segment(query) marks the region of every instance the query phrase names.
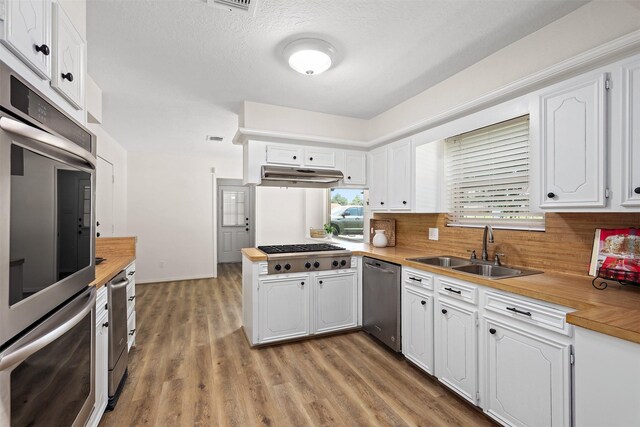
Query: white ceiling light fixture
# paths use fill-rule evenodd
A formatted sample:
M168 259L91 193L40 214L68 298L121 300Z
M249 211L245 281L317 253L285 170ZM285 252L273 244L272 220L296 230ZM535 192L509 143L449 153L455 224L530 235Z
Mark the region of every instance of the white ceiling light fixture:
M335 48L330 44L324 40L311 38L304 38L293 41L284 48L284 56L290 67L302 74L311 75L317 75L322 73L330 68L335 58Z

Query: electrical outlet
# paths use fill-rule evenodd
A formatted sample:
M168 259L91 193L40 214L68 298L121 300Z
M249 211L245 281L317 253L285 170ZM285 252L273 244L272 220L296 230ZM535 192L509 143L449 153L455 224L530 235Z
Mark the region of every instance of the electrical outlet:
M429 240L435 240L435 241L439 240L439 229L437 228L429 228L429 232L428 236Z

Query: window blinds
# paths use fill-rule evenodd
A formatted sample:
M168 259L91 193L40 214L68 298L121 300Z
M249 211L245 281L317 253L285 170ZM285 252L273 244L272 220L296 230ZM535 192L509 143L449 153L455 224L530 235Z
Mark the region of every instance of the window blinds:
M544 230L544 216L540 213L532 213L530 207L529 180L529 116L524 116L447 139L445 145L445 170L448 200L448 225L459 226L483 226L488 224L498 228L537 230Z

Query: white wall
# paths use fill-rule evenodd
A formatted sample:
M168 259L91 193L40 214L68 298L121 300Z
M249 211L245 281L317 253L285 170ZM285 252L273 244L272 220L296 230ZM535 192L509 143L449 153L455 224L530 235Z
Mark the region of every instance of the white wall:
M87 126L90 131L96 135L97 141L97 155L110 163L114 165L113 204L114 202L113 217L113 233L109 232L106 226L98 229L97 231L101 232L102 237L115 236L127 236L127 151L98 124L88 123ZM100 202L100 193L101 189L99 186L96 190L96 197L99 204Z
M326 211L327 190L322 189L265 187L258 186L256 190L256 246L263 245L303 243L309 236L309 227L321 228L325 221Z
M629 33L640 29L640 0L620 1L610 1L596 0L510 45L435 86L396 106L369 121L367 135L369 141L390 134L403 128L446 112L515 81Z
M242 162L241 147L234 147L238 149L221 154L150 152L128 152L128 234L137 236L137 281L142 282L152 282L207 277L212 277L214 273L214 254L213 189L212 168L216 169L216 178L242 178Z

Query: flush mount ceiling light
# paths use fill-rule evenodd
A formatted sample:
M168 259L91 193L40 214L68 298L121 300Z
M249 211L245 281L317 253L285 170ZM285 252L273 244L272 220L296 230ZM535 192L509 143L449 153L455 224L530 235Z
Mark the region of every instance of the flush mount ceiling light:
M293 41L284 48L284 57L288 62L289 66L300 73L308 75L318 75L330 68L334 59L335 53L335 48L330 44L324 40L309 38L304 38Z

